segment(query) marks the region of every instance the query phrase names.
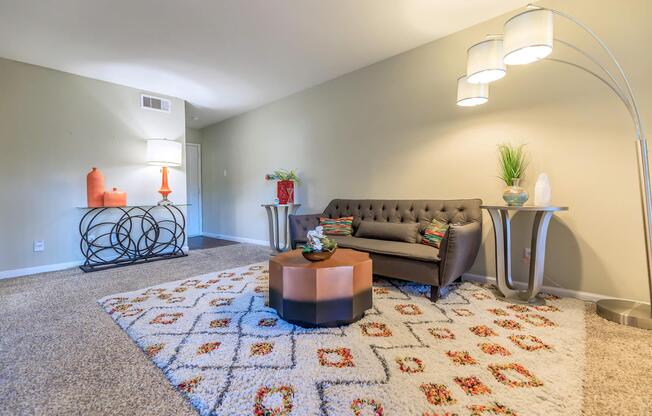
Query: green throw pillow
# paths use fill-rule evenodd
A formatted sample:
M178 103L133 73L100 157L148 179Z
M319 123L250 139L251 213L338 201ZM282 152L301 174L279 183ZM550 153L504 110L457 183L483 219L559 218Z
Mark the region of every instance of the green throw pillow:
M442 240L449 226L448 224L445 224L435 219L433 219L431 223L426 227L422 240L423 244L439 248Z

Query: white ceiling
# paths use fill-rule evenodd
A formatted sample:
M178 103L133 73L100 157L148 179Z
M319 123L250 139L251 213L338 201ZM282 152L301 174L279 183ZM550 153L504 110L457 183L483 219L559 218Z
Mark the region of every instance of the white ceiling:
M426 43L525 5L526 0L172 0L0 0L0 56L185 99L189 103L188 126L200 128Z

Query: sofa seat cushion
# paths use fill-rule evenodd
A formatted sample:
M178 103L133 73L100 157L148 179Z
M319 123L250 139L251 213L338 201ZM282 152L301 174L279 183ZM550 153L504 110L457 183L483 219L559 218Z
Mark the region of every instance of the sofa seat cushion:
M432 261L439 262L439 250L433 247L421 244L372 239L349 236L328 236L337 242L339 247L353 249L373 253L390 255L424 261Z

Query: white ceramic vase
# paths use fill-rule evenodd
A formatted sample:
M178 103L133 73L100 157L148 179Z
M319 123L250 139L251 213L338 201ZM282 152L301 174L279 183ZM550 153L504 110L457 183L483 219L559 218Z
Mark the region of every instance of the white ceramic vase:
M534 202L535 206L551 206L551 189L549 179L547 173L541 173L538 177L535 185L534 196Z

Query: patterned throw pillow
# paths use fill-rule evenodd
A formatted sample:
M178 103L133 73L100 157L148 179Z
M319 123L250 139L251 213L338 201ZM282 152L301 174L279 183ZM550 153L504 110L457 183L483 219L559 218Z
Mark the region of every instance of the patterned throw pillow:
M440 247L441 240L442 240L449 226L448 224L445 224L435 219L433 219L431 223L426 227L422 240L423 244L432 246L436 248Z
M343 217L335 219L320 217L320 223L319 225L323 227L323 232L328 235L352 235L352 227L353 217Z

